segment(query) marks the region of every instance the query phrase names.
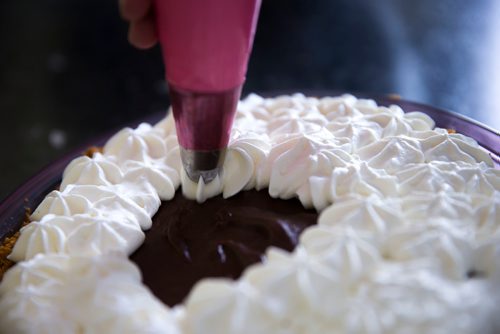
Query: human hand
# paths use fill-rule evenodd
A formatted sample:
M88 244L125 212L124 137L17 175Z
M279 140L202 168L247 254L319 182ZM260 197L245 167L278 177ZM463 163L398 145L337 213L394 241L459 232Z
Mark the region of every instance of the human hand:
M130 23L128 34L128 39L131 44L140 49L147 49L152 47L157 43L158 39L155 26L153 10L152 0L119 0L119 7L122 18Z

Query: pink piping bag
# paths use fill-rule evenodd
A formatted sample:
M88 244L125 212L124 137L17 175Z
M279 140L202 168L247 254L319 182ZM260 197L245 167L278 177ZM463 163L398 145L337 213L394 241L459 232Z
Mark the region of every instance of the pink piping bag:
M181 147L181 156L184 168L190 179L197 182L202 178L205 183L211 182L221 172L234 116L245 78L249 56L251 52L261 0L154 0L158 34L161 46L179 143Z

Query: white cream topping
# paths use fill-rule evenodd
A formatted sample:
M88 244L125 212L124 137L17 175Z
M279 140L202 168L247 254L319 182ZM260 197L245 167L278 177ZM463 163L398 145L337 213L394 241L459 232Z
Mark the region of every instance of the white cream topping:
M163 130L161 126L155 127L143 123L135 130L128 128L121 131L111 138L106 144L104 148L104 156L119 165L124 175L124 179L133 182L144 179L151 183L162 200L169 200L174 196L176 188L179 186L181 165L179 149L176 136L172 134L168 134L167 130Z
M367 197L361 197L345 198L326 208L320 215L318 222L320 226L341 227L350 227L362 232L371 233L383 234L408 223L404 218L401 206L400 200L393 198L381 198L375 195Z
M449 191L473 193L478 193L486 195L493 195L500 187L500 170L488 168L485 163L471 164L460 162L451 162L434 161L424 164L410 164L395 173L400 190L400 194L404 195L412 192L419 191L433 193L441 191Z
M252 94L239 104L221 177L209 184L193 183L182 170L174 120L171 114L154 126L142 124L136 129L124 129L111 138L105 146L103 154L77 158L66 168L60 190L51 192L31 216L33 222L23 229L10 258L21 262L10 271L0 285L0 328L19 328L19 332L107 333L130 332L165 333L316 333L338 332L359 333L479 333L493 333L498 330L492 317L500 308L500 172L492 168L492 159L473 139L437 128L428 116L419 112L404 113L399 106L381 107L371 100L358 99L350 95L317 99L296 94L267 99ZM220 193L226 199L244 190L268 188L271 196L284 199L298 197L305 207L314 207L321 213L317 224L304 232L295 251L291 253L272 248L266 253L266 262L248 268L240 280L206 279L199 282L191 292L185 304L172 311L162 307L141 284L138 270L124 258L108 254L118 251L130 254L140 245L161 200L171 200L180 184L186 196L201 202ZM33 322L19 321L32 314Z
M348 333L485 333L495 333L494 320L498 307L488 291L492 288L491 283L483 280L474 280L462 282L450 281L428 269L426 265L412 263L408 264L399 264L387 263L379 268L369 281L359 286L349 301L341 332Z
M153 192L151 186L146 183L138 183L134 184L125 183L114 186L76 185L68 185L63 192L55 191L51 192L42 202L31 217L32 220L36 220L41 219L48 214L65 215L87 214L91 217L103 217L115 220L126 221L131 224L136 224L145 229L151 228L151 217L157 210L160 204L157 194Z
M39 334L66 333L114 333L118 334L129 333L180 333L175 322L167 307L162 305L141 282L141 276L137 267L129 261L125 255L117 254L110 254L93 257L58 255L39 255L28 261L22 262L6 273L0 286L0 332L5 333L35 333Z
M58 216L49 214L43 217L40 222L32 222L21 229L21 234L9 256L11 260L18 262L32 258L38 254L60 253L78 255L94 255L105 254L111 251L121 251L130 254L141 245L145 237L139 226L125 220L113 220L101 217L92 217L88 215Z
M474 249L474 243L471 237L459 231L449 229L442 225L436 224L415 225L403 227L390 232L385 238L382 248L385 256L392 261L409 261L417 259L426 258L439 261L440 266L446 275L446 276L457 279L465 279L469 271L473 270L472 265Z
M298 191L298 196L304 206L309 207L314 206L319 212L329 205L348 196L352 196L357 195L362 197L374 195L387 197L398 195L398 186L397 179L393 176L389 175L383 170L379 170L371 168L364 162L355 161L342 167L340 166L334 168L330 173L325 176L315 176L309 177L308 185Z
M349 294L351 281L344 279L349 276L332 266L324 259L310 254L299 245L291 257L287 252L271 248L267 254L267 262L263 265L257 265L249 268L242 279L258 289L261 294L261 301L270 308L274 324L269 324L274 327L269 333L280 328L285 332L306 332L310 326L312 332L318 332L315 326L334 319L341 314ZM329 326L320 326L325 330Z
M460 134L452 134L444 133L442 134L437 134L422 141L422 148L425 154L426 162L435 161L461 161L470 163L483 162L492 167L493 163L488 153L481 149L475 140Z
M63 174L63 178L60 187L63 191L69 184L98 185L110 185L119 183L122 181L123 177L122 173L118 166L112 162L104 158L100 153L97 153L91 158L84 156L77 158L70 163L66 168Z
M339 228L329 228L322 226L313 226L304 231L300 238L300 243L309 254L319 259L335 270L346 276L345 280L350 283L354 283L366 277L377 264L382 260L377 241L371 233L363 233L357 232L353 227Z
M199 333L245 333L249 334L258 333L269 333L274 329L269 324L273 322L272 311L267 305L260 300L261 294L256 288L245 282L235 284L229 280L225 279L206 279L195 286L185 305L185 316L182 322L183 332L192 334Z

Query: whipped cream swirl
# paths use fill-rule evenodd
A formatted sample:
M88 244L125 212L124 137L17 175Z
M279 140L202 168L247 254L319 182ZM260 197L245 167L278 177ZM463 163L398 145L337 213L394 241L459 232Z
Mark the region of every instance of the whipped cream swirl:
M180 333L175 319L167 307L157 300L141 282L141 277L138 268L128 260L124 254L116 253L110 253L96 257L58 254L39 255L28 261L21 262L6 273L0 286L0 331L5 332L50 334L55 333L159 333Z

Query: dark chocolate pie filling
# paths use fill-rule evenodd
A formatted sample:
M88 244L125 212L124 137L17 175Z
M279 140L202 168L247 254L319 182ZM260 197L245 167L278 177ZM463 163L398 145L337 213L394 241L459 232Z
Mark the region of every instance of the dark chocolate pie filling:
M294 249L298 242L299 236L305 228L316 223L318 214L315 210L305 210L298 199L283 200L270 198L267 190L256 191L252 190L241 192L235 196L225 200L220 196L208 200L202 204L185 199L179 190L172 201L162 202L160 209L153 218L152 228L146 232L145 243L130 257L141 269L144 283L158 298L171 307L182 302L196 282L205 277L221 277L238 278L246 267L262 260L266 249L271 245L290 251Z

